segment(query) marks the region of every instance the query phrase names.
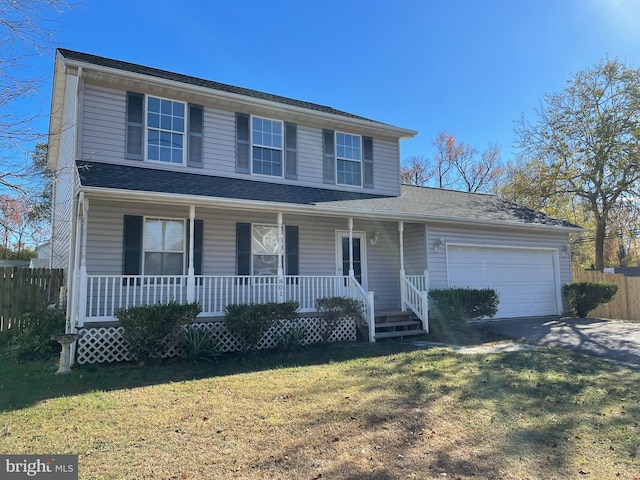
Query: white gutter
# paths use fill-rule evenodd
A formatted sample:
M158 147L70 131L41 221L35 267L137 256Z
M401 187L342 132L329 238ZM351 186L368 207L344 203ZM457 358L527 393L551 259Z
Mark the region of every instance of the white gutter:
M312 205L303 205L277 202L267 202L254 200L232 199L206 197L191 195L156 192L146 192L121 189L82 186L80 191L97 196L101 196L112 200L129 201L133 200L145 202L180 205L189 205L195 203L204 206L234 209L251 209L255 211L273 212L275 210L284 210L288 213L294 213L310 215L356 216L362 218L386 219L392 221L406 220L404 221L447 223L458 223L462 221L466 224L485 226L548 230L572 232L579 232L584 230L578 227L568 227L551 225L531 224L490 220L482 220L449 216L428 215L394 211L384 211L369 209L352 209L332 206Z
M319 111L278 102L214 89L209 87L199 86L188 83L153 76L95 64L78 60L64 58L67 65L80 67L84 66L85 70L98 72L131 79L149 84L154 83L182 90L187 90L215 98L290 112L294 114L306 116L317 119L318 117L334 122L338 119L343 122L366 128L378 130L403 139L408 139L417 135L418 131L393 126L371 120L367 120L326 112ZM272 95L265 92L259 92L268 95Z

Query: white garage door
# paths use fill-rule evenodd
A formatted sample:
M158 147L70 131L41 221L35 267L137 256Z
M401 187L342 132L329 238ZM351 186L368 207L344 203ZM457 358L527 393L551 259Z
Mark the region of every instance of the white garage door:
M558 315L558 300L560 293L556 281L554 256L555 252L547 250L513 249L448 245L447 250L448 286L479 288L491 287L500 294L499 308L495 318L507 318L529 316Z

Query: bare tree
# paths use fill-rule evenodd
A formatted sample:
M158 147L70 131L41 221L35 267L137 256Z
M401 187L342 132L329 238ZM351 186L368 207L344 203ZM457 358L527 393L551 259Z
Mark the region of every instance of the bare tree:
M401 167L401 172L400 174L402 183L408 185L425 186L433 176L433 170L428 159L421 155L411 157L407 160L404 163Z
M434 155L434 159L433 176L437 183L437 187L441 189L446 188L454 184L449 178L449 172L455 167L455 159L460 155L462 147L456 143L455 136L445 131L443 131L430 141L436 147L436 151Z
M42 139L43 135L32 128L33 120L39 116L40 112L31 110L23 100L36 97L46 77L34 74L31 64L34 58L39 57L52 51L56 22L62 11L70 5L62 0L0 0L0 149L3 153L0 159L3 165L0 171L0 190L25 193L28 188L28 182L33 173L28 152L36 141Z
M492 144L484 151L479 159L476 158L477 150L469 145L462 144L460 154L454 160L454 164L457 170L462 185L467 192L478 192L490 190L494 191L498 188L504 172L500 157L500 148L496 145Z

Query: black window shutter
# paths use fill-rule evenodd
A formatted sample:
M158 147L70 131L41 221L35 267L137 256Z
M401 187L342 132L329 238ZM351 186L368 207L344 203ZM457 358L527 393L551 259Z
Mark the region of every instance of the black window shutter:
M373 165L373 139L370 137L363 137L363 143L364 175L364 179L363 186L366 188L374 188Z
M188 131L188 146L187 163L189 167L203 168L203 106L189 104Z
M194 275L202 275L203 240L203 220L198 219L194 219ZM187 219L186 226L186 252L185 265L188 270L189 260L190 234L189 218Z
M292 179L297 179L297 128L296 124L290 123L285 123L285 178Z
M286 225L285 230L286 263L286 275L299 275L299 226L292 226Z
M123 275L137 275L141 274L142 242L142 234L143 218L140 216L136 216L124 215L123 252Z
M249 155L250 151L250 144L249 115L240 113L236 113L236 172L241 173L250 173Z
M335 184L335 173L336 169L335 158L335 144L334 131L330 130L323 130L323 182L329 184Z
M251 275L251 223L242 223L238 222L236 225L236 275Z
M144 122L144 95L137 93L127 92L126 132L126 158L136 160L143 160Z

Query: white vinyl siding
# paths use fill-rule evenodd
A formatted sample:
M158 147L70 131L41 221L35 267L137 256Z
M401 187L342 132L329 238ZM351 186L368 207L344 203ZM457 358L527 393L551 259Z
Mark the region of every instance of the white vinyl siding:
M86 82L82 110L80 159L85 160L138 166L142 166L140 162L125 159L126 103L126 92ZM198 98L195 103L204 105L204 163L203 168L198 168L194 173L247 179L247 175L238 174L235 170L235 112L221 109L207 104ZM255 181L285 183L296 185L343 190L353 190L362 191L361 187L342 185L328 185L323 183L322 160L322 128L297 123L297 180L292 180L279 177L261 176ZM375 188L365 191L373 194L396 195L400 194L399 175L399 145L397 140L373 138L374 176ZM143 167L179 171L185 171L185 167L161 162L145 162ZM278 120L287 121L286 117Z
M59 152L54 189L53 212L51 263L53 268L61 268L65 270L65 277L68 273L70 257L73 253L71 248L73 244L73 231L72 227L74 213L73 208L76 185L74 149L75 112L76 108L76 92L78 80L78 76L66 75L66 81L63 116L59 140Z
M426 268L426 228L424 224L405 223L404 224L404 262L406 275L423 275Z
M116 163L132 163L124 159L126 126L125 122L126 106L126 92L85 83L82 111L83 118L82 125L82 145L80 149L80 159L95 161L104 161Z

